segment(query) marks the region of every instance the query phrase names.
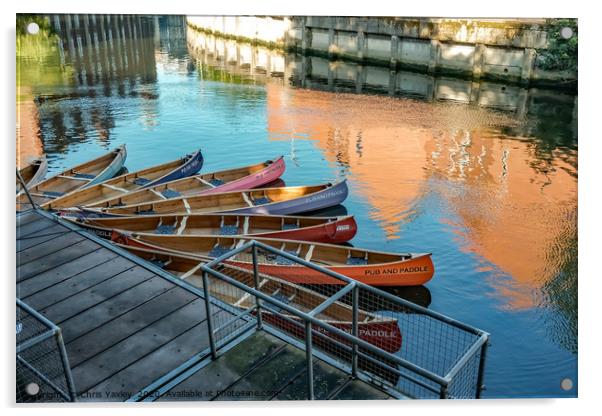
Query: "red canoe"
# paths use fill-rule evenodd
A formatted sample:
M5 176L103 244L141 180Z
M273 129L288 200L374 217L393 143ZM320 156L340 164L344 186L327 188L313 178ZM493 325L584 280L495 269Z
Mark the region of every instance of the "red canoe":
M335 244L347 242L353 238L357 231L357 225L353 216L331 217L308 217L255 215L219 214L160 215L124 217L94 218L72 218L73 211L64 211L65 218L76 223L103 238L110 239L112 229L131 233L135 233L143 239L145 235L162 234L177 235L234 236L243 236L273 238L330 243Z

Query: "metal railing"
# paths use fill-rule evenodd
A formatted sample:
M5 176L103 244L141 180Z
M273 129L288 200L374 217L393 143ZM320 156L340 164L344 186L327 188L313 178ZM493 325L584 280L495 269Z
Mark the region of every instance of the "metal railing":
M17 403L40 402L71 402L76 401L76 393L71 372L60 328L41 315L21 300L16 299L16 399Z
M398 395L413 398L479 398L484 387L484 370L489 334L480 330L309 262L292 254L253 240L207 263L199 264L198 268L202 273L202 289L205 295L211 356L217 358L220 348L235 338L244 317L247 324L253 318L258 328L268 325L303 343L307 357L307 399L315 399L313 368L316 353L352 376L371 381ZM340 285L314 285L310 288L286 283L286 276L268 276L259 272L259 264L264 264L275 256L297 267L306 267L340 281ZM224 304L232 305L237 312L234 317L221 316L212 309L212 305L221 309ZM399 337L390 335L399 332Z

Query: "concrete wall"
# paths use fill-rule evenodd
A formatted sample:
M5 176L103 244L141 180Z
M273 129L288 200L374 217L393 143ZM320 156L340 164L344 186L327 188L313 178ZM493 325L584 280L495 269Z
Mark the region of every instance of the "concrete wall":
M519 116L527 113L534 100L546 91L537 88L527 89L520 86L483 80L477 81L455 77L436 75L403 70L392 70L388 67L361 64L356 62L340 60L332 61L325 57L291 53L286 53L281 50L239 42L189 28L187 34L188 53L200 64L218 69L234 76L250 79L258 83L276 83L280 85L290 84L305 88L329 91L361 93L365 92L395 96L411 97L426 101L450 101L456 103L484 107L513 112ZM558 97L565 96L554 91L547 91ZM567 100L574 99L567 95Z
M539 70L534 66L537 50L547 48L548 37L545 20L453 19L413 18L392 18L297 16L289 18L220 16L200 17L191 16L187 19L191 26L217 34L254 42L263 42L276 47L331 59L342 59L370 65L389 67L393 69L409 69L429 74L453 75L476 80L482 79L499 80L512 83L565 87L576 84L577 73Z

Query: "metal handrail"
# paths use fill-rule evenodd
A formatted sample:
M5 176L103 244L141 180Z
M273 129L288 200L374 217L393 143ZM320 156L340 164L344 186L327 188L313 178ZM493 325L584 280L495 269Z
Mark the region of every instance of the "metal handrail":
M410 302L402 298L397 297L389 293L346 276L328 269L322 267L286 252L276 249L257 240L253 240L236 249L223 255L208 263L206 265L210 267L215 264L218 259L222 262L236 253L241 252L243 247L250 247L252 242L256 246L279 255L304 266L320 272L347 283L354 283L360 288L369 291L385 298L393 302L398 303L442 321L451 325L467 331L479 336L487 333L479 329L439 313Z
M308 363L308 398L313 400L313 369L311 365L312 334L323 335L313 330L312 326L317 326L350 343L352 346L340 345L351 352L351 375L358 376L358 356L369 357L357 349L361 348L375 354L439 385L439 394L441 398L449 398L448 389L455 376L480 349L480 355L476 397L480 397L483 378L485 354L489 338L489 334L481 330L387 293L383 291L322 267L289 253L272 247L256 240L251 240L238 247L202 265L204 291L207 304L211 304L211 299L208 274L228 283L241 290L254 296L256 300L256 305L245 312L255 310L259 328L261 328L261 309L279 313L283 310L300 319L303 323L294 321L284 316L279 316L302 328L305 324L305 345ZM406 307L477 336L478 338L446 374L442 376L386 351L360 338L358 334L359 289L365 290L395 303ZM307 313L303 312L260 291L258 283L259 279L257 252L258 248L278 255L339 280L343 287ZM255 278L255 289L212 268L249 249L252 250L253 273ZM351 291L352 293L352 330L350 334L316 318L316 315L329 307ZM400 371L383 362L379 363L401 376L406 376ZM210 336L211 350L213 356L217 355L212 332ZM415 380L418 384L434 392L430 386ZM277 311L267 305L276 306L281 311ZM212 317L208 313L209 321Z
M25 365L39 376L61 395L68 400L73 402L77 401L77 395L73 378L63 338L61 329L55 324L19 298L16 298L16 307L20 308L47 327L49 331L29 339L16 347L17 360L21 361ZM65 377L68 391L67 393L64 392L37 370L23 359L20 354L35 345L53 336L58 348Z
M441 385L447 385L448 381L444 378L428 370L422 368L404 359L387 352L367 342L333 326L278 300L271 297L211 268L204 265L200 269L230 284L259 298L263 301L274 305L314 325L319 326L334 334L348 341L383 357L389 360L393 361L409 370L413 371L424 377L431 379ZM209 287L207 287L207 295L209 296ZM207 297L206 301L211 299Z

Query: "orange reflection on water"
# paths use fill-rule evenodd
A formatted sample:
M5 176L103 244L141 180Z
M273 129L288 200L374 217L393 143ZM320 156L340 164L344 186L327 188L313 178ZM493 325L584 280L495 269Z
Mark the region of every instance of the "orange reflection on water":
M535 143L520 137L505 137L496 126L512 126L518 123L509 116L474 107L422 102L364 95L340 94L308 90L294 90L267 84L268 127L271 139L307 138L315 141L327 160L346 167L354 192L359 193L372 207L371 216L380 222L389 238L396 238L402 225L415 210L417 204L427 191L426 180L437 179L428 185L443 198L456 219L445 221L460 238L462 248L478 255L512 277L511 285L494 279L492 283L502 295L508 298L507 306L513 308L531 307L536 301L532 290L540 288L557 274L567 255L566 250L576 232L577 182L576 151L568 151L545 158L538 157Z
M17 124L16 128L17 138L16 144L17 150L16 160L17 168L22 168L43 155L43 149L42 142L39 135L39 116L37 107L34 101L30 99L24 99L16 103L17 119Z

